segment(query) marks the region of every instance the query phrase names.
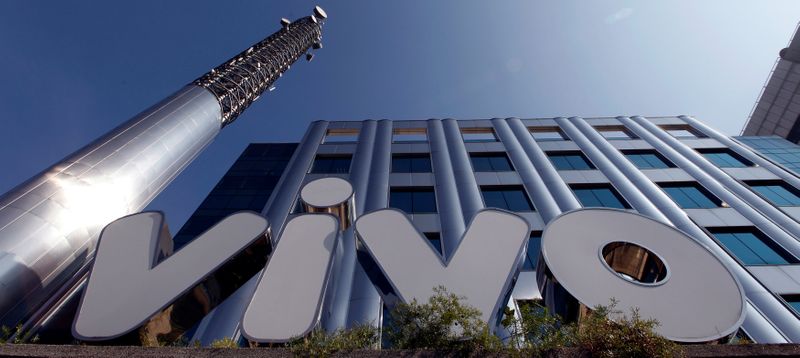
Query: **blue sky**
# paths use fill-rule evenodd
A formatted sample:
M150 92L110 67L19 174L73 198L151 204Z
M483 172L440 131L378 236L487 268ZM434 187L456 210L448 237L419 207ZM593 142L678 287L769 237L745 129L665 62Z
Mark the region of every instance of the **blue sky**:
M4 163L0 178L0 193L9 190L279 28L279 19L306 16L317 2L331 15L323 31L324 46L313 62L296 65L277 84L277 90L263 97L232 125L148 208L165 211L174 233L249 142L298 141L311 120L330 120L525 117L692 114L728 134L738 134L776 59L778 51L786 45L800 19L800 1L700 1L682 0L660 1L449 1L407 0L390 3L379 1L154 1L117 2L101 1L5 1L0 2L0 67L4 70L0 91L0 154Z

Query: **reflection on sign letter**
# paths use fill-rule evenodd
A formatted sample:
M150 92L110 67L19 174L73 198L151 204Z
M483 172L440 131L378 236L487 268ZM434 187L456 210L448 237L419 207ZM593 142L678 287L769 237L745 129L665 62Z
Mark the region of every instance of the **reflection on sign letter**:
M476 214L449 263L444 263L425 238L414 226L403 212L393 209L385 209L366 214L357 220L356 227L358 238L368 252L383 277L399 299L408 303L412 299L425 302L433 293L433 288L442 285L450 292L466 297L466 303L480 310L485 322L494 322L501 307L505 305L506 296L518 271L524 256L530 231L528 223L518 215L501 210L487 209Z
M288 223L262 276L242 321L243 335L252 341L276 343L287 342L293 338L306 335L319 323L322 303L331 273L334 254L337 243L338 226L336 216L323 214L305 214L294 218Z
M233 256L256 240L263 237L268 227L267 219L254 213L240 212L227 217L173 255L159 263L159 243L170 239L163 215L157 212L146 212L123 217L109 224L102 232L90 277L73 328L73 334L81 340L101 340L115 338L140 326L149 318L167 306L183 293L193 287Z

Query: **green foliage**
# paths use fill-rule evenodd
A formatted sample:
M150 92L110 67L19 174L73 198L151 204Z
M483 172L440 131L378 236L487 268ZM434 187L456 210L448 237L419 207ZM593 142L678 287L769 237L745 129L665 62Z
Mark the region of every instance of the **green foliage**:
M682 351L678 345L654 332L659 323L652 319L642 319L637 309L632 309L629 314L615 309L617 303L613 298L609 306L596 306L583 317L579 323L563 323L559 317L548 312L546 308L535 303L521 304L518 319L513 310L507 310L503 323L511 332L510 348L515 348L528 355L541 356L554 349L565 347L574 347L584 350L593 357L672 357L681 355Z
M240 347L237 341L229 337L224 338L212 341L211 345L209 346L212 348L238 348Z
M4 344L8 343L13 344L32 343L36 343L40 340L38 335L31 336L31 332L24 331L21 324L16 326L13 330L9 327L5 326L0 327L0 344Z
M677 344L657 334L655 330L659 323L653 319L642 319L637 308L633 308L628 315L615 308L617 303L613 298L610 306L597 306L585 317L581 321L575 334L575 345L587 351L594 357L672 357L682 353Z
M534 356L539 356L554 349L570 346L574 343L574 326L563 323L559 316L551 314L548 309L537 302L528 301L519 303L519 318L516 317L514 310L506 308L502 324L510 330L509 348L519 350Z
M345 330L338 330L332 333L328 333L321 329L317 329L307 336L294 339L288 345L294 355L310 357L321 357L328 356L334 353L343 351L346 352L358 349L365 349L373 347L378 343L378 329L370 325L361 325Z
M491 333L487 324L482 320L480 311L463 303L464 298L448 292L442 285L433 289L435 294L429 298L428 303L420 303L415 300L409 303L398 303L391 313L391 322L387 328L387 336L393 348L400 349L434 349L464 351L499 351L503 345L499 338Z

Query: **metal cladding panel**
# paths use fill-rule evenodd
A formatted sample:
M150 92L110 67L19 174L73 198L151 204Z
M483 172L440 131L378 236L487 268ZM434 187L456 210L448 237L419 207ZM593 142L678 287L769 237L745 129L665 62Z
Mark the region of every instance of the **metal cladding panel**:
M221 119L220 107L216 99L210 92L195 86L188 86L143 112L0 198L0 249L5 253L0 260L0 282L5 289L0 292L0 324L13 326L41 304L70 276L69 271L77 269L92 255L99 232L108 223L119 217L140 211L213 139L220 129Z

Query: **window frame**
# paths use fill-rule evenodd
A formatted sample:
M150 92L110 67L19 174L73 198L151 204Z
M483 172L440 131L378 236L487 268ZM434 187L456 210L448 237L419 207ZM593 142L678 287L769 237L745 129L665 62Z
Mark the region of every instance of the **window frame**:
M798 189L781 180L748 180L744 182L752 192L777 207L793 207L800 206L800 189ZM796 198L794 204L785 205L777 203L760 191L756 190L756 187L765 187L768 186L776 186L781 187ZM775 193L775 194L780 196L780 194Z
M626 140L639 139L636 135L626 127L623 125L598 125L593 127L602 137L609 141L614 140ZM628 137L610 137L604 134L604 132L621 132Z
M342 144L357 143L360 132L358 129L328 129L325 134L323 138L322 144ZM329 140L338 136L345 138L351 138L353 139L334 140Z
M438 201L436 197L436 192L434 186L390 186L388 196L388 207L397 209L409 214L438 214ZM430 193L433 200L433 211L416 211L414 203L415 202L413 193ZM392 193L411 193L410 202L411 210L409 211L393 206Z
M542 231L531 231L528 240L526 244L526 255L523 259L523 264L520 271L529 272L536 271L538 263L539 256L539 252L541 249L541 245ZM536 242L537 251L534 259L533 257L532 259L530 250L531 248L532 242Z
M472 167L474 172L512 172L516 170L508 155L504 152L469 152L468 155L469 155L470 163ZM503 158L508 165L508 170L499 170L493 165L492 158ZM478 169L475 162L475 158L486 158L488 166L493 170L484 170Z
M688 124L666 124L662 125L658 125L659 128L668 134L677 139L690 139L707 138L707 136L697 129ZM676 135L671 131L685 131L692 135L690 136L682 136Z
M713 240L733 258L743 266L768 266L791 265L800 263L800 260L774 240L754 226L730 226L726 227L705 227L705 229ZM775 254L783 259L786 263L769 263L753 264L747 263L738 256L731 248L726 245L716 236L718 234L751 234ZM747 249L763 260L756 252L753 247L747 245L737 238Z
M699 148L695 150L705 159L711 163L715 166L719 168L744 168L757 166L754 163L735 152L729 148L725 147L721 148ZM726 154L741 164L741 166L722 166L717 162L711 159L706 156L708 154Z
M539 142L562 141L568 141L571 139L557 126L537 126L533 127L528 127L528 130L535 142ZM558 134L559 138L552 138L548 137L542 138L537 138L534 133L554 133Z
M429 143L429 138L427 128L392 128L392 143ZM398 138L398 136L412 136L409 138ZM413 135L414 136L421 136L425 139L420 138L414 139Z
M513 212L535 212L536 210L530 196L522 185L480 185L479 189L484 207L489 208L496 208ZM527 204L528 210L515 210L509 205L509 201L504 192L516 191L519 190ZM491 192L501 192L505 203L505 207L493 206L488 205L485 195L486 191Z
M621 152L629 162L630 162L638 169L642 170L663 169L674 168L678 167L655 149L635 149L633 150L621 150ZM664 167L652 167L644 168L639 166L636 162L629 157L633 155L652 155L658 159L662 164L667 165Z
M314 158L309 169L308 168L307 174L349 174L352 168L352 164L353 154L317 154ZM317 163L320 159L346 159L348 160L348 164L346 172L335 172L327 171L321 172L315 171Z
M591 161L583 152L579 151L547 151L545 153L553 166L557 170L561 171L576 170L596 170L596 167ZM567 162L572 168L560 168L558 164L552 159L555 157L568 157L579 157L586 164L587 168L574 168L571 161L567 160Z
M499 139L493 127L465 127L460 129L461 135L463 143L486 143L499 142ZM489 135L492 137L483 139L482 138L468 139L466 135L472 135L484 134Z
M625 210L628 209L632 209L631 205L611 183L577 183L568 185L583 208L589 208L594 207L613 208ZM610 191L610 192L622 206L622 208L614 206L588 206L581 200L581 196L579 195L577 190L596 190L599 189L605 189ZM601 200L594 194L591 194L599 201Z
M692 182L680 181L678 182L662 182L656 183L674 203L682 209L711 209L723 207L727 207L726 204L698 182ZM702 196L710 201L715 206L708 207L704 206L694 207L685 207L665 189L669 188L692 188L697 190ZM688 195L684 194L696 204L700 204L698 202Z
M432 161L429 153L392 153L390 169L390 173L402 173L406 174L415 173L433 173ZM409 171L397 171L395 163L396 160L409 160ZM415 167L414 161L419 159L425 159L427 164L426 168L427 170L418 171L414 169Z

